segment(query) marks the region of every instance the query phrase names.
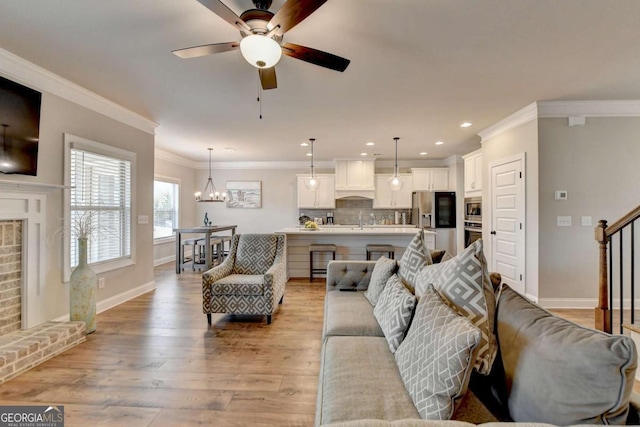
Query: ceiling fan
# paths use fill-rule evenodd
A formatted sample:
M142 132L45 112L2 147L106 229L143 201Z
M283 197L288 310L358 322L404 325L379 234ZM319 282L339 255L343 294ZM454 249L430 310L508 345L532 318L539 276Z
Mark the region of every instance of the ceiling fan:
M220 0L197 0L203 5L239 30L242 38L240 42L218 43L192 47L171 51L179 57L185 59L198 57L240 49L243 56L251 65L258 68L262 89L275 89L277 85L275 67L282 54L323 67L342 72L348 67L350 60L332 54L307 47L282 41L284 34L302 21L324 4L328 0L289 0L274 14L268 10L273 0L252 0L256 9L249 9L238 16Z

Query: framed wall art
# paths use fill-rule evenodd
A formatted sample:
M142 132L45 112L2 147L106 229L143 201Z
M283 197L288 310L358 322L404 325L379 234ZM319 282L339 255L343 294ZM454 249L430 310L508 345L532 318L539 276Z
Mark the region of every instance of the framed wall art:
M261 181L226 181L227 203L227 208L262 208L261 191Z

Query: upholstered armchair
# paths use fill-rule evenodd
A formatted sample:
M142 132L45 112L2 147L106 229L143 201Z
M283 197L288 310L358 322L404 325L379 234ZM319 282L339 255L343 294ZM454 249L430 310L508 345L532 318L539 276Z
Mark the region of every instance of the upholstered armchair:
M233 236L229 253L223 263L209 270L203 274L203 311L207 316L207 321L211 325L211 313L266 315L267 324L271 323L272 316L278 304L282 302L284 296L286 277L286 265L285 236L274 234L242 234Z

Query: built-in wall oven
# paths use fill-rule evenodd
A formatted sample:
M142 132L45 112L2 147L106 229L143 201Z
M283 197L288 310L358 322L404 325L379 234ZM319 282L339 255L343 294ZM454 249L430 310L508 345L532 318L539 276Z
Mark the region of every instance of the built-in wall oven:
M482 201L481 197L473 197L471 198L465 198L465 214L464 225L465 247L467 247L482 237Z

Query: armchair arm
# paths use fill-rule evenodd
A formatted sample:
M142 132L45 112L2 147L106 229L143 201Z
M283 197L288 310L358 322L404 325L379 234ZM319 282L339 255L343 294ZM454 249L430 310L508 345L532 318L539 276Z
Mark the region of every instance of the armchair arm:
M211 291L213 283L231 274L233 270L233 257L228 256L223 263L203 273L202 278L203 306L203 313L210 313L210 301L212 293Z
M283 295L286 281L286 264L284 252L283 251L277 255L272 266L267 271L265 274L265 292L271 292L271 297L274 305L274 307Z
M337 290L343 288L355 289L363 291L367 289L376 261L332 261L328 262L327 271L327 291Z

